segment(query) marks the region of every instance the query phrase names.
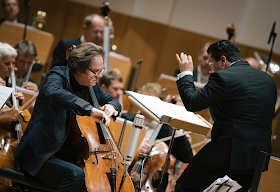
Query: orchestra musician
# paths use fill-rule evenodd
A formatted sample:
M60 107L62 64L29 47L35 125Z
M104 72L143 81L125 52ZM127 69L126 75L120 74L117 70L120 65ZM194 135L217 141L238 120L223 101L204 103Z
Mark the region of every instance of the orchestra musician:
M32 118L27 128L15 153L15 159L17 160L22 171L35 177L52 186L57 186L59 191L78 192L84 183L84 170L75 164L77 163L76 151L72 144L68 139L68 135L71 124L71 118L75 117L75 114L83 116L91 116L96 122L101 123L103 118L106 126L109 125L111 116L116 116L120 111L121 107L117 100L101 89L97 82L104 70L103 63L104 55L104 51L102 47L91 43L84 43L72 49L67 60L69 66L57 66L51 69L47 74L41 86L40 91L34 109ZM89 94L88 86L92 86L97 98L98 102L101 106L99 109L94 108Z
M9 44L0 42L0 71L1 85L10 87L11 85L8 81L9 76L11 75L11 71L13 70L15 62L15 60L17 56L17 51L11 46ZM17 92L16 94L15 92L15 96L20 102L21 105L24 101L24 96L21 92Z
M68 47L70 44L79 45L86 42L91 42L96 44L102 46L103 42L103 35L104 25L105 25L103 17L97 14L90 14L85 17L84 22L82 27L83 31L83 35L81 37L69 39L64 39L59 42L54 50L53 55L53 60L50 68L54 67L55 66L66 66L67 64L65 53L65 51Z
M3 0L2 3L2 8L5 15L5 17L0 19L0 26L2 22L7 21L15 23L17 23L17 17L19 13L20 9L18 4L18 0Z
M122 80L122 77L118 74L113 71L110 71L102 75L99 82L100 86L101 87L103 91L107 92L112 96L118 100L120 100L119 99L123 92L124 88Z
M15 49L16 49L18 54L15 61L15 67L18 69L15 71L16 79L16 84L21 87L23 85L26 89L31 90L37 92L39 91L38 86L32 79L28 78L28 82L24 82L26 75L28 75L28 71L32 65L37 55L37 51L35 46L32 42L32 41L21 40L15 45Z
M197 153L177 181L175 191L180 192L193 191L191 192L202 191L217 179L227 175L243 187L237 191L247 192L250 189L258 157L260 151L271 152L271 128L277 94L275 82L270 75L262 71L255 69L249 65L247 61L243 61L240 50L235 43L226 40L222 40L215 43L211 44L207 50L211 73L208 83L202 88L198 90L195 89L192 73L193 69L193 64L192 57L183 53L176 56L181 72L177 81L178 89L185 107L189 111L195 112L209 107L214 123L211 134L211 141Z

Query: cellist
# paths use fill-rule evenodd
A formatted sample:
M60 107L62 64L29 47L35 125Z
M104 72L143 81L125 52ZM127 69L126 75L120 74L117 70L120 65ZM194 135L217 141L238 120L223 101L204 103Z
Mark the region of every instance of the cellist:
M111 116L115 116L120 112L121 107L118 101L100 88L97 82L104 70L103 63L104 51L102 47L91 43L85 43L78 46L71 51L68 60L68 66L57 66L51 69L47 74L40 88L39 94L34 108L32 117L17 149L15 153L15 158L18 162L21 170L26 173L32 175L41 180L49 185L58 187L58 191L73 192L78 192L84 184L84 171L80 167L76 165L76 150L67 139L71 124L72 113L84 116L91 116L96 122L101 123L103 118L107 127L109 125ZM98 102L101 106L99 109L93 107L89 97L88 86L92 86L97 98Z

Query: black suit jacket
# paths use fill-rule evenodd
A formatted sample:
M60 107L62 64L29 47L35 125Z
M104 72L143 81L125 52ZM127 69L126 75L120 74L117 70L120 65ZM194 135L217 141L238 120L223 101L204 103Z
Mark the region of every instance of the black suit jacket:
M80 97L70 92L69 83L66 72L66 66L57 66L50 70L47 74L41 86L40 90L32 115L32 117L16 150L14 155L22 170L32 175L36 175L45 162L53 155L59 151L66 140L70 127L71 114L73 113L84 116L90 116L90 114L92 107L85 91L87 87L79 85L73 76L70 78L71 86L76 85L76 93L80 93ZM118 101L110 95L102 90L97 83L93 88L99 104L102 106L107 103L113 105L119 113L121 108L121 107Z
M212 165L228 167L236 169L253 169L255 168L259 152L262 151L271 152L271 127L277 95L276 85L273 79L266 73L252 67L245 61L240 61L235 63L226 69L215 72L210 75L208 83L202 88L196 91L193 82L193 77L189 74L176 81L182 99L187 110L192 111L199 111L209 107L212 118L215 122L211 134L212 141L205 146L193 159L196 161Z
M80 36L79 38L69 39L64 39L60 41L54 50L53 55L53 60L50 68L54 67L55 66L67 66L66 53L67 48L72 44L76 45L77 46L81 44Z

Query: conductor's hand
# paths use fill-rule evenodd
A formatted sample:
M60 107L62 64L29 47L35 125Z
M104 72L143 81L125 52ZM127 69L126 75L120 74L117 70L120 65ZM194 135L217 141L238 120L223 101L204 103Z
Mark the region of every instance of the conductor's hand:
M106 115L104 111L96 109L97 108L92 108L91 111L91 116L93 119L95 121L99 123L103 123L106 125L104 126L109 126L110 122L110 118Z
M26 89L31 90L35 92L39 92L38 87L35 83L31 82L24 82L23 84Z
M104 106L100 107L100 110L104 111L107 116L110 117L113 115L116 116L118 115L118 110L117 112L113 106L109 104L105 104Z
M139 154L140 153L143 153L148 154L150 150L150 146L151 148L150 144L146 143L148 142L142 141L138 149Z
M180 69L181 72L186 71L191 71L192 73L193 69L193 64L192 57L191 55L187 55L182 52L180 55L180 57L177 53L176 56Z

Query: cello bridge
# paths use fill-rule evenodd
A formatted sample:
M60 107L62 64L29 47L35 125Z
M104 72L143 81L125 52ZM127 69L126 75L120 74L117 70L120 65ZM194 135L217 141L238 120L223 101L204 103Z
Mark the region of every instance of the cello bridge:
M112 152L108 152L100 157L104 158L102 159L116 159L117 155L117 152L114 152L110 151Z

